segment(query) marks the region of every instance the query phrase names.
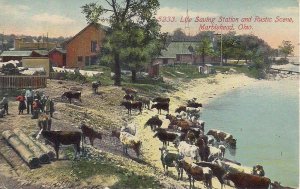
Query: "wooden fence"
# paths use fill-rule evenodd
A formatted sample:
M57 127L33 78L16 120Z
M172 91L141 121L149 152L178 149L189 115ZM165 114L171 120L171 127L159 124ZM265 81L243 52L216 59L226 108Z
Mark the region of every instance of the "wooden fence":
M6 75L4 76L0 76L0 89L15 89L34 88L32 89L41 88L45 88L47 85L47 76L26 76L10 75Z

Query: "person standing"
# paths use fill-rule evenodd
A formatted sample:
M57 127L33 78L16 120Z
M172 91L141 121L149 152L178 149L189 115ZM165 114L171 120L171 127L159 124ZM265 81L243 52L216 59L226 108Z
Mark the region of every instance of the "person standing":
M8 115L8 100L6 96L6 94L1 101L0 104L1 105L2 105L7 115Z
M33 119L37 119L39 114L41 110L41 104L39 100L37 99L36 98L32 104L33 109L33 113L31 118Z
M23 110L27 109L26 108L25 100L25 96L22 94L18 96L17 95L16 100L19 101L19 108L18 106L19 111L19 115L22 114L23 114Z
M53 100L48 97L50 96L47 96L47 99L45 105L45 111L48 116L50 113L50 117L53 117L54 108L54 104Z
M34 96L34 92L30 87L27 91L26 89L25 95L27 106L27 113L28 115L30 111L32 115L33 114L33 110L32 105Z

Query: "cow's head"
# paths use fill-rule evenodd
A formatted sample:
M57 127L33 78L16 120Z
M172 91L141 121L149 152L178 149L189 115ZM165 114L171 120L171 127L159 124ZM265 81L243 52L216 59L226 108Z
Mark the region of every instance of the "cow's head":
M258 165L254 166L253 167L253 174L256 175L260 176L264 176L265 174L263 167L264 166Z
M152 104L151 109L156 108L158 106L156 104Z

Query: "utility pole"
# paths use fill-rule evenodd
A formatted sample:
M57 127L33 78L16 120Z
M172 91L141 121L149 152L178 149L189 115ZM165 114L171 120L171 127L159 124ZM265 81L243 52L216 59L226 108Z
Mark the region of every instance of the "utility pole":
M222 31L219 35L219 33L217 33L213 35L220 36L220 41L221 39L220 44L221 42L220 47L220 66L223 66L223 52L222 54L223 50L223 47L222 40L223 42L222 37Z

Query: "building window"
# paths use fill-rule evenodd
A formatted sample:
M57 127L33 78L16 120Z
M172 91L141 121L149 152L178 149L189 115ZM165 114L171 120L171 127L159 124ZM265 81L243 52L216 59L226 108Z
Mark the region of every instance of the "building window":
M83 57L82 56L78 56L78 62L82 62L83 61Z
M91 41L91 52L97 52L97 41Z

